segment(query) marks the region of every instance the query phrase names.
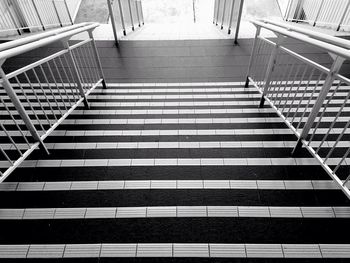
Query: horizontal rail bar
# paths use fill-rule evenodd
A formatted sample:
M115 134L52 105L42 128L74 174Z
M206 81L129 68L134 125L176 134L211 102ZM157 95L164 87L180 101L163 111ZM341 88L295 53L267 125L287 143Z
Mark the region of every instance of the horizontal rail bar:
M344 48L327 43L321 41L316 39L313 39L300 33L295 32L291 32L285 29L278 26L270 25L260 21L254 20L250 21L255 25L266 29L271 31L293 39L299 40L305 43L310 44L314 46L322 49L326 51L350 60L350 50L348 50Z
M315 32L314 30L307 29L300 27L289 24L291 23L287 23L266 19L261 20L265 23L273 25L287 29L289 31L291 31L303 34L311 37L318 40L323 41L330 44L336 45L343 48L350 49L350 44L349 40L347 40L319 32Z
M80 23L75 25L69 26L62 28L51 30L47 32L43 32L32 36L28 36L20 39L15 40L0 44L0 52L9 49L24 45L36 41L47 38L48 37L58 35L65 32L80 28L86 26L93 24L91 23Z
M74 35L87 31L92 30L99 26L98 22L90 25L85 25L76 29L71 30L66 32L64 32L58 35L50 36L46 38L35 41L36 42L29 43L19 46L0 52L0 60L2 60L19 55L26 52L36 49L49 44L53 43L62 39L68 38L73 36Z

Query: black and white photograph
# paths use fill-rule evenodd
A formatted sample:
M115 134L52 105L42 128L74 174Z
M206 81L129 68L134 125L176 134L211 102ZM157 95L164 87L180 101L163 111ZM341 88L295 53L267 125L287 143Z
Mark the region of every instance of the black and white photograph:
M0 0L0 263L294 263L347 263L350 259L350 0Z

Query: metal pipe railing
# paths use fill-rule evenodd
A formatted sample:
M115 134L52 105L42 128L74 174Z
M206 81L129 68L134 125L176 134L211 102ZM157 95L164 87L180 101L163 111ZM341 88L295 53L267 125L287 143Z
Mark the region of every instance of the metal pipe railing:
M5 170L0 171L0 183L17 167L39 146L48 153L44 141L68 116L76 107L82 103L88 108L88 95L98 86L106 87L103 71L92 32L99 25L82 23L71 27L67 29L44 33L24 39L17 40L10 44L0 45L0 74L1 78L0 87L1 93L0 113L1 119L0 128L0 134L6 137L7 141L0 145L1 158L7 165ZM55 42L60 42L64 45L59 51L14 71L7 73L2 69L5 61L13 57ZM73 36L84 32L88 33L88 38L73 45L69 43L69 39ZM7 143L11 143L12 147L7 147Z
M329 0L322 0L318 1L310 0L290 0L286 17L285 18L286 21L299 22L305 22L310 24L313 26L319 25L331 27L338 31L343 27L350 27L349 19L350 1L348 0L339 0L335 1Z
M74 24L73 23L66 0L19 0L15 1L1 1L0 4L1 17L0 22L0 36L9 36L19 34L20 36L23 32L30 31L30 32L57 27L61 27Z
M264 22L252 21L257 30L248 68L246 87L251 83L255 86L262 95L260 107L266 102L271 106L298 138L292 153L297 155L303 145L312 156L317 159L324 169L346 195L350 199L350 191L347 183L350 177L348 171L345 175L341 168L347 163L347 158L350 153L350 147L346 144L349 133L350 120L343 114L343 109L350 104L350 80L339 74L344 61L350 59L350 52L340 40L340 44L332 38L324 38L328 42L320 41L324 36L319 36L314 40L311 34L302 34L303 30L292 32L276 22L272 25ZM331 67L325 67L291 50L288 46L289 40L293 40L319 48L330 54L333 62ZM266 39L261 34L261 29L268 30L276 34L278 39ZM340 104L336 109L333 100ZM345 181L341 180L344 176ZM337 45L329 43L337 43Z
M116 44L118 44L118 36L121 32L125 36L130 32L134 31L137 26L140 27L144 24L144 20L141 0L107 0L107 3L114 36Z
M302 34L321 41L344 48L349 49L350 49L350 44L349 40L344 39L327 34L304 28L297 26L291 25L290 23L286 23L278 21L263 19L262 21L265 23L277 26L288 30L293 32L300 33Z
M237 44L237 42L240 26L242 14L243 10L244 0L215 0L214 7L213 23L217 26L219 25L221 30L225 29L229 35L233 31L235 32L234 39L234 43Z

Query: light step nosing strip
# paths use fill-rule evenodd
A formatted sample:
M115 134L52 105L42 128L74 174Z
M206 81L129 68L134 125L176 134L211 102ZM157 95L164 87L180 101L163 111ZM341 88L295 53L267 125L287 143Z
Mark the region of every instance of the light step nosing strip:
M230 81L212 82L208 81L210 82L110 82L109 81L108 86L115 87L175 87L180 86L178 87L197 86L242 86L246 83L243 81ZM71 83L67 82L62 85L62 83L49 83L50 85L54 85L54 86L58 85L60 87L65 85L68 87ZM30 85L28 84L23 83L22 86L26 87L30 87ZM20 86L17 84L13 84L16 88ZM44 83L40 84L43 86L47 86L48 85ZM320 83L323 83L321 79ZM250 87L254 87L251 84ZM39 87L38 83L36 86ZM35 85L35 82L34 84L31 85ZM295 82L298 83L300 82ZM313 83L315 82L310 82Z
M175 87L171 88L137 88L129 89L131 88L119 89L103 89L99 88L94 90L93 93L99 93L97 94L105 93L109 94L122 93L177 93L195 93L199 92L204 93L214 93L237 92L251 92L258 93L258 91L254 88L229 87L223 88L224 87L217 88L219 87L207 87L203 88L183 87L181 88ZM50 97L53 93L58 95L61 91L70 95L76 94L76 91L73 92L69 89L59 89L51 91L50 89L44 89L45 92L50 94ZM41 89L36 91L36 95L37 94L43 95L44 93ZM25 90L27 94L33 94L33 90ZM5 92L0 92L0 95L5 95ZM341 89L344 91L347 89ZM311 91L313 90L308 89Z
M200 92L196 93L182 92L169 92L165 93L113 93L109 94L107 93L101 94L89 95L89 98L97 103L99 99L102 102L112 102L115 100L122 102L122 100L164 100L164 102L169 102L169 100L179 100L181 101L191 99L200 99L200 101L206 100L215 101L222 101L226 99L234 99L236 102L238 98L244 101L250 101L251 103L257 100L261 96L258 92L254 93L253 92L249 93L221 92ZM295 101L283 99L281 100L277 100L277 102L281 101L295 107L299 104L305 104L309 103L314 104L317 97L313 96L311 102L306 99L302 99L302 94L297 94ZM29 95L25 96L19 95L18 97L25 102L25 106L29 103L25 100L33 100L37 104L39 100L44 103L48 103L48 98L43 95L33 96L35 95ZM344 103L344 98L346 98L347 93L342 93L334 96L334 100L330 104L332 105L340 103ZM5 102L10 105L11 105L10 101L5 96ZM57 101L59 104L63 104L64 100L61 99ZM311 96L311 94L304 94L305 98L309 98L306 96ZM58 104L52 102L51 105L56 105ZM272 96L270 100L275 100ZM345 105L350 105L347 101ZM53 95L48 96L52 97Z
M132 94L124 95L128 93L123 93L123 95L107 94L100 95L91 93L88 97L92 100L126 100L130 99L143 100L149 99L153 100L155 99L159 100L180 99L209 99L213 100L218 99L246 99L253 100L262 97L258 92L256 93L243 94L237 93L238 94L220 93L189 94L187 93L179 94L175 94L171 93L164 95L159 94L157 95L153 94L145 95L147 94L142 95ZM20 95L19 97L20 99L41 100L45 101L47 100L46 96L38 95L38 98L32 95L28 95L27 97ZM334 101L331 102L331 104L335 104L337 102L343 101L342 99L346 97L347 93L342 93L334 96ZM299 99L301 99L303 94L299 93L295 99L297 101L300 103ZM311 96L311 93L307 93L303 96ZM312 98L313 100L318 97L314 95ZM309 102L306 99L300 102Z
M74 219L89 220L103 218L107 219L136 218L184 218L203 217L216 218L220 217L239 218L253 218L257 217L268 218L324 218L328 219L345 218L350 218L350 207L303 207L281 206L151 206L149 207L89 207L67 208L41 208L7 209L0 209L0 220L49 220Z
M245 136L270 135L294 135L290 129L279 129L273 128L275 129L266 128L268 129L183 129L179 130L175 129L170 130L166 129L162 130L155 130L151 129L143 130L98 130L56 130L51 133L51 136L105 136L103 137L112 136L181 136L222 136L239 136L243 135ZM328 134L340 134L344 129L333 128ZM324 135L327 133L328 129L319 128L315 134L320 135ZM8 133L12 136L22 136L22 134L18 131L9 130ZM24 131L24 136L30 136L30 133L28 131ZM2 131L0 131L0 136L3 137L7 135ZM350 132L350 127L345 131L346 133ZM311 129L310 133L314 131Z
M209 124L213 125L228 124L244 124L252 126L258 124L273 124L277 123L281 125L285 122L280 117L270 118L266 118L261 118L165 118L157 119L159 118L139 119L122 119L118 118L114 119L103 118L99 119L67 119L62 122L62 125L148 125L166 125L170 124L174 125L185 124L189 125L198 124ZM339 117L337 123L345 126L349 118L350 117ZM325 117L321 122L321 124L331 124L334 119L333 117ZM32 123L36 125L47 121L44 119L39 120L33 120ZM2 124L9 125L14 125L13 120L4 120ZM17 121L17 124L21 124L24 125L24 121ZM301 123L305 123L306 120Z
M0 258L14 258L18 259L31 258L105 258L137 258L151 257L156 258L258 258L321 258L325 259L330 258L350 258L350 244L249 244L237 243L233 244L225 243L129 243L100 243L98 244L34 244L12 245L0 245Z
M275 110L271 108L233 108L229 107L221 108L191 108L181 109L183 108L167 109L160 106L159 105L160 109L105 109L107 110L99 109L91 109L87 110L82 108L78 108L72 112L72 115L98 115L102 114L107 115L160 115L158 114L166 115L171 114L175 115L180 114L242 114L265 113L275 113ZM325 112L332 113L336 114L339 111L340 107L334 106L335 107L326 108ZM40 114L44 113L48 114L52 114L52 110L50 108L45 110L34 110L35 113ZM296 111L301 115L305 110L300 108L292 108L290 112L296 113ZM0 111L0 115L8 116L8 112L4 110ZM350 112L350 107L342 108L342 112ZM60 111L56 109L53 109L54 114L60 114ZM10 110L13 115L18 115L18 111ZM32 116L32 111L28 113ZM310 112L311 108L307 111ZM133 106L127 106L130 107L135 107Z
M168 118L130 119L74 119L70 118L63 121L61 125L68 125L91 124L112 124L110 125L117 124L129 125L132 124L227 124L231 124L240 123L238 124L247 123L253 124L260 123L283 123L282 119L278 117L272 118L268 118L262 117L264 118ZM3 123L9 125L13 124L13 120L4 120ZM39 124L39 120L33 120L32 123L35 124ZM24 124L24 121L18 121L17 124ZM41 123L46 119L41 119ZM342 118L339 119L342 120Z
M202 100L198 101L185 101L181 100L177 101L174 100L170 101L154 101L150 102L144 101L129 102L129 101L122 102L118 102L100 101L102 102L94 101L90 102L91 107L136 107L134 106L143 107L173 107L180 106L178 107L216 106L245 106L245 108L255 108L259 103L258 97L257 99L243 100L222 100L206 101ZM339 100L332 100L327 108L330 109L338 107L334 105L342 105L343 101ZM298 102L306 106L309 102L311 107L315 102L315 100L308 101L307 100ZM36 102L30 103L34 107L40 107L40 104ZM48 103L44 101L41 104L44 107L49 107ZM297 106L295 103L291 110L293 112L296 110ZM11 108L14 104L6 102L7 106ZM23 102L23 106L29 107L29 104ZM346 103L346 110L350 103ZM58 102L60 106L63 106L63 103ZM299 112L303 111L303 109L298 109ZM290 102L287 102L287 106L291 104ZM49 104L53 107L56 105ZM310 109L307 110L310 111Z
M187 148L196 149L216 149L223 148L221 149L254 148L265 148L269 149L282 148L294 148L296 143L295 141L204 141L190 142L184 141L176 142L178 141L155 142L138 142L94 142L64 143L66 142L58 143L47 143L45 144L48 149L76 149L74 150L83 149L189 149ZM13 144L2 144L1 147L5 150L28 149L28 144L16 144L16 148ZM350 147L350 141L340 141L335 148L345 148ZM331 147L336 141L324 142L322 149ZM321 141L314 141L309 145L316 147L320 145Z
M335 183L331 180L124 180L108 180L104 181L66 181L44 182L4 182L0 184L0 191L55 191L66 191L89 190L109 190L144 189L260 189L283 190L331 190L338 189Z
M222 89L229 88L247 90L252 90L257 91L256 87L251 85L248 87L244 87L244 82L230 82L226 83L222 82L220 83L177 83L131 83L108 83L108 90L115 90L116 88L120 88L117 90L127 90L150 89L154 90L158 89L162 90L167 89L193 89L193 87L201 89ZM292 87L290 86L286 87L286 91L289 91L291 89L294 91L314 90L321 91L321 86L314 87L301 85L299 86L297 85ZM67 91L71 91L70 88L75 83L65 83L64 85L57 83L51 83L51 87L52 86L58 87L59 90L63 90L62 86L68 88ZM22 83L22 87L26 90L31 90L28 88L35 87L40 87L35 83L30 86L25 83ZM349 89L349 86L343 85L339 86L338 90L345 90ZM43 83L39 86L45 90L49 90L47 84ZM102 91L107 91L99 85L95 90ZM11 85L16 89L20 86L15 84ZM337 87L332 85L331 90L333 90ZM275 92L272 89L271 92ZM274 85L271 86L274 87Z
M275 166L279 166L283 165L288 166L293 166L304 165L308 166L313 165L318 166L319 162L313 158L193 158L155 159L151 158L145 159L71 159L41 160L25 160L20 167L99 167L108 166L112 167L119 166L194 166ZM333 165L337 165L341 158L329 158L326 164ZM6 168L8 165L8 161L0 161L0 167ZM342 166L350 165L350 158L346 158L342 164Z

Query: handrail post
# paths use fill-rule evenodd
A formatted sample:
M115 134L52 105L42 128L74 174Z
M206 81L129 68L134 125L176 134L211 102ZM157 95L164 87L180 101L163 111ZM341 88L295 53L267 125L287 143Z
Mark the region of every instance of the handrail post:
M120 13L123 30L123 33L125 37L126 35L126 30L124 18L122 7L120 0L117 0L118 2L119 9Z
M289 0L287 6L285 13L284 20L287 21L288 21L289 16L293 1L294 0Z
M71 23L73 26L74 23L71 15L68 7L67 0L64 0L64 2L66 9L68 15Z
M304 126L299 138L298 139L297 143L292 152L292 155L295 155L299 150L302 146L302 141L307 138L309 132L312 127L315 120L318 114L319 113L324 101L326 98L330 89L331 88L336 76L345 60L345 59L339 56L336 56L333 63L327 76L320 92L312 109Z
M248 67L246 80L245 85L246 89L249 85L249 79L250 73L252 66L253 61L256 55L257 47L258 37L260 34L261 28L260 26L256 26L256 31L254 40L251 55L249 61Z
M35 141L39 142L41 148L48 154L49 154L49 152L38 132L26 111L17 95L13 89L12 86L7 77L1 66L2 65L4 61L0 61L0 76L3 81L2 83L5 90L10 99L21 118L31 135L33 137Z
M324 0L321 0L321 3L316 16L314 21L313 26L316 26L316 23L318 19L321 12L322 6L323 8Z
M35 0L32 0L32 2L33 6L38 18L43 30L45 31L45 27L43 22L39 13L36 5Z
M336 31L339 31L344 20L347 13L349 9L350 3L350 1L348 1L348 3L345 9L344 10L344 11L340 20L337 27Z
M96 63L98 66L99 73L101 78L102 78L102 82L103 88L107 89L106 88L106 84L105 79L101 62L99 56L97 48L93 34L92 30L91 29L88 33L92 41L91 41L93 48L94 55L95 57Z
M216 22L215 24L217 27L218 23L220 9L220 6L221 0L218 0L217 12L215 13L217 13L216 16Z
M128 4L130 17L132 26L132 31L134 31L134 24L132 12L131 5L131 0L128 0Z
M221 29L223 29L224 22L225 16L226 1L227 0L224 0L223 12L221 24Z
M236 30L235 35L234 44L238 44L237 39L238 41L238 37L240 26L242 14L244 2L244 0L240 0L240 4L238 17L236 26Z
M296 23L300 22L298 21L301 17L301 13L303 9L304 4L304 0L299 0L297 5L298 11L297 9Z
M135 1L136 13L138 22L138 26L141 27L140 17L139 14L139 10L138 1L137 0L133 0Z
M68 60L72 67L72 72L74 80L76 83L80 94L83 99L84 105L86 109L89 109L89 104L86 96L84 91L80 76L77 66L68 42L68 39L62 39L62 41L64 48L66 48L68 52Z
M259 108L262 108L264 106L265 98L266 95L270 86L271 78L274 71L277 60L278 50L280 46L283 42L285 38L284 36L280 35L279 34L275 45L270 56L266 72L264 79L265 84L259 106Z
M232 3L231 7L231 11L229 23L228 28L228 34L231 34L232 21L233 21L234 10L235 2L237 1L233 0Z
M140 8L141 12L139 13L141 13L142 21L142 25L144 25L144 17L143 13L142 0L138 1L140 2Z
M55 1L53 0L52 1L52 3L56 14L61 27L63 26L63 25L58 12Z
M217 5L219 0L215 0L214 2L214 6L213 19L213 23L214 25L216 21Z
M114 14L111 2L111 0L107 0L107 3L109 11L112 27L114 37L116 45L118 46L118 41L116 27L115 23Z

